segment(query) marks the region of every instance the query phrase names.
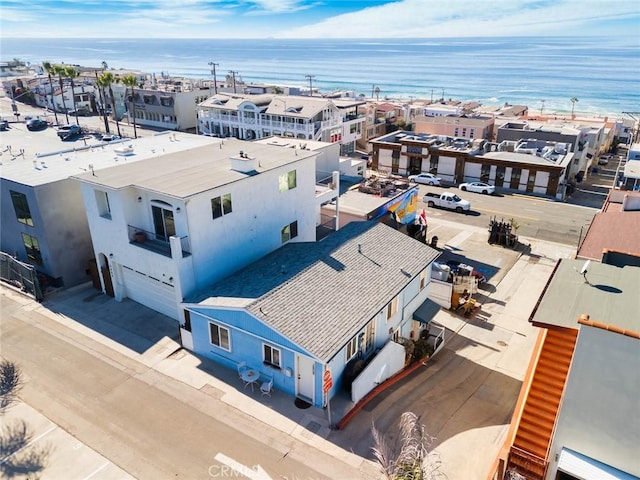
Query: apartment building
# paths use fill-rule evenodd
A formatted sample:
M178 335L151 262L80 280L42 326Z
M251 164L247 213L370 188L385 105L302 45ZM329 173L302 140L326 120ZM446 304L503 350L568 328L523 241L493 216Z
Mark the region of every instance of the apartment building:
M330 99L306 96L226 94L220 93L198 104L198 120L199 130L201 134L223 137L233 137L246 140L260 139L272 136L279 136L303 140L312 140L341 144L341 154L355 151L357 142L362 136L364 119L357 114L357 107L365 102L353 99Z

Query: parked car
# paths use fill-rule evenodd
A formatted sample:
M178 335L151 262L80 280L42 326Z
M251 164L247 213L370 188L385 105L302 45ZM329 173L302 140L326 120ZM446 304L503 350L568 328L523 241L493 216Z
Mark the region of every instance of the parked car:
M120 137L116 135L103 135L101 139L101 141L106 142L108 142L121 139L120 138Z
M446 192L441 194L433 193L428 193L424 195L423 200L429 207L439 207L454 210L459 213L470 210L470 202L462 199L455 194Z
M26 124L28 130L31 131L36 131L46 129L48 126L48 122L42 119L36 118L34 119L28 120Z
M598 165L607 165L609 160L609 156L604 156L606 157L600 157L598 161Z
M82 130L80 126L74 124L72 125L67 125L59 127L57 131L57 135L63 140L69 140L74 138L82 133Z
M458 188L464 191L468 191L477 193L488 194L495 194L495 186L482 182L469 182L467 183L461 183Z
M418 183L428 185L440 185L441 180L442 179L430 173L423 173L415 175L410 175L408 178L409 182Z
M67 112L69 116L70 115L71 115L75 116L77 111L77 115L80 116L86 116L90 115L91 111L87 108L82 108L82 107L75 110L71 110Z

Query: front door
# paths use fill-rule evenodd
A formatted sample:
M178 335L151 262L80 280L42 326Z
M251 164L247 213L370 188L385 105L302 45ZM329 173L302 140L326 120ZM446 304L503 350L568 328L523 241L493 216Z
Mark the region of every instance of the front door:
M300 355L296 355L296 368L297 382L296 384L297 396L313 404L314 396L314 385L315 381L314 372L314 360L308 357Z

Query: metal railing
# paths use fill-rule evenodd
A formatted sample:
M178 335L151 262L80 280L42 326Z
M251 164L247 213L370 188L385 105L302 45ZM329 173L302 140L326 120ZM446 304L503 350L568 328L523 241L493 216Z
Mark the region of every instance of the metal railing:
M154 232L151 232L136 226L128 225L128 233L129 243L149 251L157 253L170 258L172 257L171 248L170 237L165 235L161 235ZM182 254L182 258L191 255L191 250L188 236L181 236L180 239Z

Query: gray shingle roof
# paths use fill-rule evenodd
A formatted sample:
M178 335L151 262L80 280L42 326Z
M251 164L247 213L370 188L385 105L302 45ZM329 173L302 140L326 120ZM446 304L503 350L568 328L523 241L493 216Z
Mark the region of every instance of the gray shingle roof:
M429 264L438 257L439 252L384 224L368 222L353 222L320 242L312 243L290 243L215 285L198 299L204 304L212 306L225 304L224 298L217 300L211 297L253 298L246 308L251 313L312 354L322 361L328 361L394 297Z

